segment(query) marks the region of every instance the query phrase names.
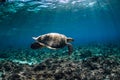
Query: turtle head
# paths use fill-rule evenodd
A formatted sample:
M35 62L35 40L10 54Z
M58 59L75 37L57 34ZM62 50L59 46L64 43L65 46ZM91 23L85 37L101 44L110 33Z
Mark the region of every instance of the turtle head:
M43 45L41 45L37 42L35 42L31 44L31 48L34 49L38 49L43 47Z
M69 37L67 38L67 42L71 42L75 40L74 39Z

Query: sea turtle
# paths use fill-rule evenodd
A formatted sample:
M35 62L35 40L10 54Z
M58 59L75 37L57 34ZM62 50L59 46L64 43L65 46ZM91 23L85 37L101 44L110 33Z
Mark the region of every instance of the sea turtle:
M46 47L50 49L57 49L62 48L66 46L68 46L68 51L69 55L72 53L73 49L72 44L68 43L75 40L72 39L74 38L66 37L65 35L57 33L49 33L36 37L32 37L35 41L35 42L31 44L31 48L34 49L38 49L44 47Z

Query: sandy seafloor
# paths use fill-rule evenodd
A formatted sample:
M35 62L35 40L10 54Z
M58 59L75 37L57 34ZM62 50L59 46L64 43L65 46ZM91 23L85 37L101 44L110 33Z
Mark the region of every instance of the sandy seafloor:
M84 46L74 47L74 51L73 51L72 55L69 56L67 53L67 47L64 48L59 50L55 50L43 49L39 50L25 49L5 49L0 51L0 77L1 75L0 79L5 80L119 80L120 78L120 46L111 44L91 44Z

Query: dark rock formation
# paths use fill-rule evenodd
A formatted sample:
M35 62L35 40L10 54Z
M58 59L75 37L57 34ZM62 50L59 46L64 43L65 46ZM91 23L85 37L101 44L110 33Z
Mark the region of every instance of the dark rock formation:
M2 61L1 64L0 62L1 66L0 68L3 73L2 77L3 79L4 80L24 80L28 79L35 80L33 79L44 80L61 80L59 79L66 80L99 80L107 79L112 80L119 80L120 76L120 63L113 58L106 58L103 56L96 56L92 57L82 61L73 61L66 59L48 59L44 61L41 63L30 66L30 65L14 63L9 61Z

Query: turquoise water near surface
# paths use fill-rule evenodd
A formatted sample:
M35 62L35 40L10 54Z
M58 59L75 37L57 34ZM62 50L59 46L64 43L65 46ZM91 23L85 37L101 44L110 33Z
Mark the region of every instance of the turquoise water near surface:
M76 40L72 43L75 45L87 44L93 42L101 43L111 42L115 43L119 43L120 35L120 23L120 13L119 8L120 10L119 1L117 0L113 0L115 1L109 0L79 0L74 1L70 0L71 1L64 0L66 1L59 0L61 1L30 1L24 2L10 1L5 3L1 3L0 12L0 32L1 30L0 37L1 39L0 44L3 46L0 46L2 48L9 48L13 47L14 48L18 47L20 48L22 47L29 48L29 46L33 41L31 37L40 35L51 32L56 32L64 34L69 37L75 38L73 39Z

